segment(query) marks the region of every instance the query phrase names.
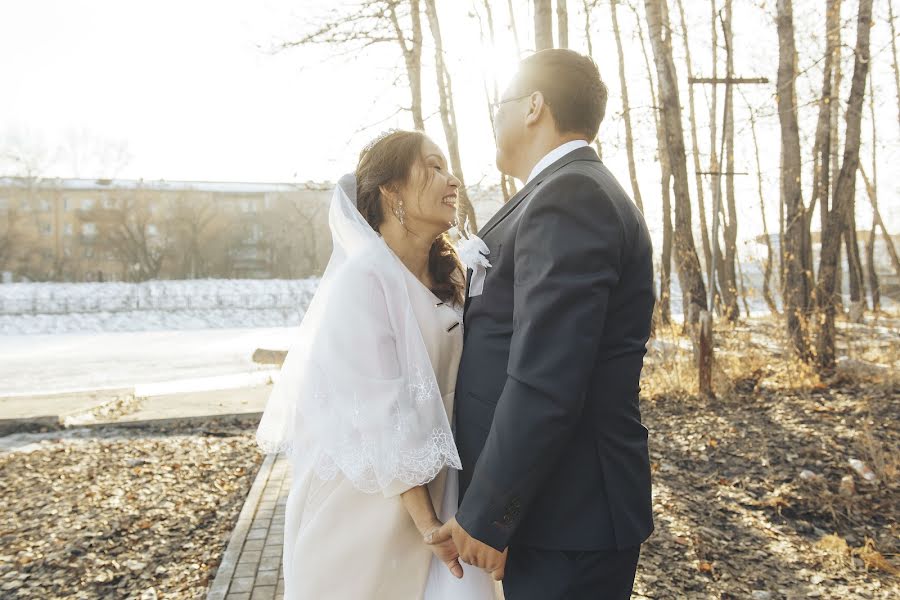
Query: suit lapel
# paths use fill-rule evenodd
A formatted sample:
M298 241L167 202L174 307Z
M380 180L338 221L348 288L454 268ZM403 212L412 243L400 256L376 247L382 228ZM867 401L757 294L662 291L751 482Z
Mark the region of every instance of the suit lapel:
M572 162L583 160L600 161L594 149L589 146L577 149L567 154L544 169L502 207L495 214L481 229L478 233L478 237L483 238L519 206L530 193L547 177Z

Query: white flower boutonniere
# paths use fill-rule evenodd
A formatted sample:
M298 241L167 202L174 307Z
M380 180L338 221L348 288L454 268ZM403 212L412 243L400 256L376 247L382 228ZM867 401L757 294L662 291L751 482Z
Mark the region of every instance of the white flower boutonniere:
M458 255L463 263L467 268L472 270L472 276L469 285L469 297L478 296L482 294L487 268L492 266L488 259L490 255L490 250L482 239L472 233L468 238L461 238L457 244L456 249Z

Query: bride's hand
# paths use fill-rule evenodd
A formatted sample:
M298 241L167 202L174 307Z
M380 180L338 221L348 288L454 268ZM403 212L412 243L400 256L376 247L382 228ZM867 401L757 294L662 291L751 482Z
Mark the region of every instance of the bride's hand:
M423 539L432 551L448 568L453 575L460 580L463 576L463 570L459 562L459 554L454 543L452 537L444 541L435 543L432 540L432 536L440 530L442 525L439 521L433 527L428 529L423 535Z

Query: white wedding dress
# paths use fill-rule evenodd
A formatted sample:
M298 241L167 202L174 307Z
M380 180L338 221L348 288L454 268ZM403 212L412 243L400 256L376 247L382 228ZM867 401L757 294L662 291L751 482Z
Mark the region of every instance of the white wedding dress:
M345 189L356 188L343 180L336 190L329 217L335 249L324 277L302 323L298 342L290 349L257 431L259 447L268 452L285 451L291 459L293 479L286 507L283 562L286 600L494 600L499 590L486 572L464 564L464 578L456 580L424 543L399 495L416 485L426 485L442 522L456 514L459 460L451 429L456 375L462 350L462 318L455 308L443 302L414 277L360 216Z

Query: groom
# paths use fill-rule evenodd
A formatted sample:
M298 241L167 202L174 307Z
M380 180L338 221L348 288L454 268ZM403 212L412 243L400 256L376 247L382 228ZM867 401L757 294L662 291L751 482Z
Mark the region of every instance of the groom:
M654 305L651 242L641 213L589 145L596 136L606 108L607 90L592 59L569 50L540 51L524 60L495 112L498 169L523 181L525 185L479 232L491 253L481 293L469 286L465 317L465 344L456 387L457 444L462 461L459 512L435 537L453 538L463 560L502 577L506 600L605 599L630 598L641 544L653 531L647 429L642 425L639 408L639 380Z

